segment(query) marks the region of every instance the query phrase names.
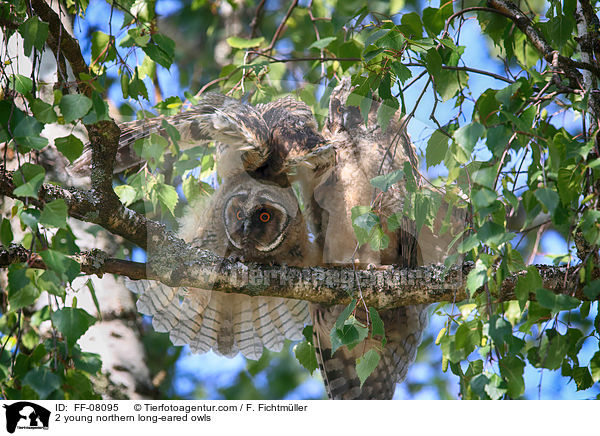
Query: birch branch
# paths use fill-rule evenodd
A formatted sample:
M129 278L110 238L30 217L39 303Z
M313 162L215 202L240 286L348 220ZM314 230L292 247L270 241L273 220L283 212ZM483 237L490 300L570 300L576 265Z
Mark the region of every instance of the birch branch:
M469 298L466 289L466 279L474 264L470 262L454 266L447 270L441 265L428 265L409 270L390 265L355 271L351 266L329 267L296 267L250 263L245 264L235 259L219 257L208 251L190 247L182 241L177 241L174 246L165 246L147 264L110 258L99 249L72 257L81 264L82 273L101 275L105 273L117 274L134 279L155 279L173 287L184 286L257 296L267 296L297 299L325 304L348 304L358 291L358 280L366 304L377 309L387 309L412 304L427 304L446 301L455 303ZM589 299L583 294L583 286L577 279L577 267L558 267L543 265L535 265L542 279L543 287L557 294L567 293L583 300ZM6 267L13 263L26 262L33 268L46 268L41 258L18 245L12 245L8 248L0 247L0 267ZM503 283L495 301L506 301L515 299L515 287L519 277L527 273L523 271L508 277ZM482 287L476 294L484 291Z

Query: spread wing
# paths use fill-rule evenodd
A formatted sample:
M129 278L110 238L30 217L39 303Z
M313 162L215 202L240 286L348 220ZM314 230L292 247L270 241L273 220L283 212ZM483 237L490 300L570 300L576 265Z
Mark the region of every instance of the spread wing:
M129 122L120 124L121 132L115 174L140 163L141 159L133 150L133 145L137 140L148 137L152 134L157 134L171 142L170 129L174 129L179 137L177 141L181 148L188 148L211 141L217 141L217 153L225 160L241 160L246 170L253 170L263 165L268 156L269 129L260 112L252 106L218 93L207 93L200 102L189 110L179 114ZM88 173L91 162L91 149L88 145L80 158L73 164L72 171L77 174Z

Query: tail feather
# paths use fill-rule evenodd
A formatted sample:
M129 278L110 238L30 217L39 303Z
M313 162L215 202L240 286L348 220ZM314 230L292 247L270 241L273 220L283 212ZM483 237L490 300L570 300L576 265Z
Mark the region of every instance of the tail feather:
M330 339L330 332L344 306L325 307L317 304L311 304L310 309L314 324L314 338L319 366L322 374L328 395L331 399L391 399L394 395L396 384L405 378L408 368L415 358L417 349L427 322L426 305L400 307L396 309L381 311L380 315L384 323L387 342L381 350L381 341L371 337L351 350L344 346L338 349L332 355L332 347ZM380 362L373 372L365 381L362 388L356 370L356 359L372 348L378 349L381 356Z

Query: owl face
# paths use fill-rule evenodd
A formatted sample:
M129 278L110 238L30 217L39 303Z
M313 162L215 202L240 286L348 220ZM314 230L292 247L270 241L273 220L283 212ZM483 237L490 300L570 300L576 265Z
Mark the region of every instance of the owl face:
M291 190L270 185L265 185L256 182L242 185L229 195L224 205L223 214L225 233L231 245L249 259L270 257L276 255L278 250L284 241L291 225L295 223L299 213L295 197Z
M364 123L359 108L355 106L345 106L338 98L332 98L330 102L330 115L329 117L330 121L329 130L333 132L341 130L350 130Z

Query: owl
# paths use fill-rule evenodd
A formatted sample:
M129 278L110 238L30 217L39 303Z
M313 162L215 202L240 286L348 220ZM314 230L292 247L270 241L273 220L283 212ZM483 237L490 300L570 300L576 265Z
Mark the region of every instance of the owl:
M343 80L331 95L329 117L320 133L311 110L304 104L289 97L264 105L253 106L219 94L208 94L191 110L178 115L124 124L118 159L122 169L140 160L130 151L134 140L156 133L170 140L164 121L175 127L180 135L180 147L215 140L217 170L221 183L213 195L188 206L180 221L178 235L193 246L210 250L223 257L234 256L241 260L297 266L334 265L397 265L408 268L422 264L428 255L421 248L423 241L413 222L404 217L399 229L394 232L383 226L391 242L385 250L375 251L366 246L357 247L352 222L352 207L372 204L383 217L404 209L406 181L401 180L384 195L378 195L370 182L374 177L400 169L409 162L418 181L416 153L405 130L405 120L395 117L385 132L376 123L377 101L373 105L366 124L358 109L347 102L352 90L348 80ZM313 324L314 342L320 369L329 397L335 399L384 399L393 397L396 384L405 377L408 367L413 361L427 321L426 308L420 305L381 311L387 342L382 350L381 341L370 338L351 350L341 347L332 354L330 332L344 306L330 306L280 298L225 294L211 289L173 288L151 281L131 281L128 286L139 294L138 307L140 312L151 316L154 329L168 333L174 345L188 344L194 352L214 351L230 358L239 352L251 359L259 358L264 348L280 351L285 339L299 340L305 324ZM382 357L377 367L361 387L355 368L357 358L370 348L378 348ZM359 306L356 317L366 323L366 313ZM430 238L430 248L436 248L435 240Z
M188 344L193 352L205 352L212 349L217 353L231 358L239 352L251 359L259 359L264 347L274 351L281 351L285 339L298 340L302 338L302 328L310 321L307 304L303 301L270 297L251 297L246 295L228 294L213 290L190 288L171 288L158 282L144 281L131 281L129 286L139 294L137 305L139 312L153 317L152 323L156 331L168 332L174 345ZM306 266L316 263L319 254L316 246L310 242L306 223L292 188L256 178L243 171L224 181L211 197L201 204L195 203L188 206L181 220L178 236L196 247L208 250L223 257L234 256L240 260L264 263L280 263L284 261L291 266Z
M333 163L333 151L318 132L312 113L307 106L289 97L255 107L218 94L209 94L192 110L177 116L167 117L167 121L178 128L183 143L194 145L207 140L215 140L217 170L221 183L213 195L187 206L180 221L178 236L198 248L209 250L222 257L233 256L243 261L306 266L319 264L321 255L318 247L309 236L309 226L291 184L303 177L312 180L322 174ZM188 344L193 352L205 352L211 349L229 358L240 352L250 359L258 359L265 348L280 352L285 339L298 340L302 338L302 330L310 321L307 302L287 299L228 294L208 289L172 288L153 281L130 281L127 286L139 294L137 305L139 312L152 316L154 330L168 332L174 345ZM149 124L136 122L126 126L120 149L122 156L132 156L128 150L132 141L151 133L166 135L159 120L151 120Z
M415 169L413 177L418 176L416 152L405 130L405 120L396 116L384 132L376 119L379 103L373 100L366 124L358 107L347 104L352 88L349 79L344 79L333 91L330 98L329 117L323 129L323 136L335 147L336 163L329 177L315 189L314 197L320 208L324 265L395 265L405 268L413 268L423 263L415 224L404 217L399 229L392 232L384 225L383 229L389 237L389 244L384 250L376 251L366 244L359 247L353 230L352 207L369 205L383 218L403 210L405 199L405 178L384 193L377 193L371 181L374 177L403 169L406 161ZM327 306L310 303L310 310L318 360L329 397L336 399L389 399L393 397L396 384L405 378L409 365L413 362L427 321L426 307L422 305L400 307L379 312L384 323L387 342L383 348L380 340L371 337L351 350L343 346L332 354L330 332L345 306ZM379 364L361 387L356 371L356 359L372 348L379 350L381 357ZM367 323L366 310L360 304L354 313L360 322Z
M370 109L365 120L358 107L351 104L352 88L350 79L345 77L331 93L328 118L322 133L326 141L334 146L336 162L328 176L314 189L314 197L321 227L320 239L324 265L357 265L362 268L371 265L391 265L411 269L421 265L440 263L450 254L448 249L454 239L464 228L464 214L451 208L442 200L431 225L417 229L414 221L406 217L411 206L407 186L409 178L416 187L422 187L416 150L406 130L407 119L395 114L385 130L381 126L377 116L381 103L375 99L370 102ZM362 343L351 349L342 346L332 354L330 333L345 306L309 304L319 365L329 397L335 399L390 399L394 395L396 384L405 378L410 364L414 361L428 318L426 305L412 305L378 311L384 323L386 343L383 347L379 339L370 336ZM381 219L383 230L389 239L387 248L373 251L369 244L358 246L354 231L352 211L355 206L369 206ZM370 349L376 349L381 357L377 366L361 387L356 371L356 360ZM370 182L375 177L392 173L399 170L405 175L383 193ZM368 318L365 307L359 304L354 311L356 318L366 325ZM389 229L385 220L393 214L402 217L396 230Z

